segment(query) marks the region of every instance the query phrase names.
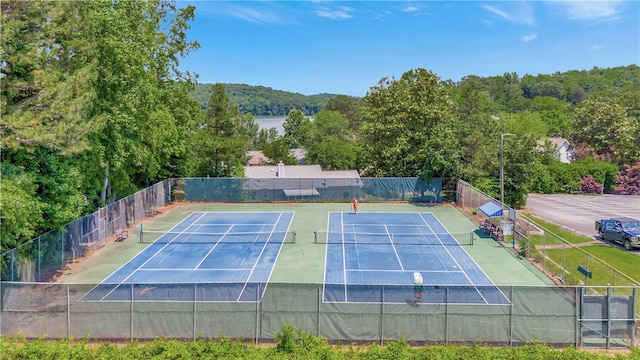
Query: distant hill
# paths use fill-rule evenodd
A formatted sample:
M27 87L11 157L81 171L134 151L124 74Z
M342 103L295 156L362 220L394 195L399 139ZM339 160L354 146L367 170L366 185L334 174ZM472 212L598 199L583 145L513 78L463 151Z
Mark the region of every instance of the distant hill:
M595 67L590 70L573 70L551 74L525 75L521 77L515 73L506 73L502 75L483 77L472 75L467 76L457 83L446 82L453 87L469 84L477 90L482 91L493 97L496 102L505 101L499 97L504 91L505 84L509 84L518 96L528 100L537 97L552 97L574 105L593 93L619 91L623 89L638 89L640 85L640 67L635 64L631 65L609 68L603 68ZM307 96L297 93L278 90L263 86L254 86L243 84L223 84L231 100L238 105L242 113L249 113L255 116L287 116L292 109L302 110L307 116L314 115L320 111L328 102L331 98L340 94L320 94ZM197 84L195 90L191 95L202 104L206 104L210 96L213 84Z
M223 84L229 97L234 103L238 105L243 113L249 113L255 116L287 116L290 111L294 109L302 110L307 115L313 115L319 112L335 94L320 94L308 96L296 93L278 90L262 86L254 86L243 84ZM206 105L212 90L213 84L197 84L195 90L191 95L202 104Z

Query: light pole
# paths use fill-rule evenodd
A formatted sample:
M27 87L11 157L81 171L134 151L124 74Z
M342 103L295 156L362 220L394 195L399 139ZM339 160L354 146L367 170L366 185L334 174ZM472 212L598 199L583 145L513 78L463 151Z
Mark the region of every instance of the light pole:
M508 133L500 133L500 189L501 201L501 205L504 205L504 175L503 156L503 147L504 137L507 136L515 136L514 134Z

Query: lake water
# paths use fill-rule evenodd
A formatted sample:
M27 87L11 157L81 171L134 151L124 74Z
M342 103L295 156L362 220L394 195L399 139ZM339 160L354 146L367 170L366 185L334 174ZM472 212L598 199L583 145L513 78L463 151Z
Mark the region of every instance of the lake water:
M259 125L260 129L267 129L275 127L279 135L284 135L284 130L282 125L286 118L286 116L256 116L255 119L256 123Z

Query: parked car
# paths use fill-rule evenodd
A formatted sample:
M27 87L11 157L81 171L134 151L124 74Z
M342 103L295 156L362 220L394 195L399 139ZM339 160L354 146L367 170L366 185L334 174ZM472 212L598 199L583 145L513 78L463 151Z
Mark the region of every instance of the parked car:
M634 248L640 248L640 220L631 218L612 218L610 219L602 219L595 222L595 228L602 240L610 241L622 244L626 250L630 250Z

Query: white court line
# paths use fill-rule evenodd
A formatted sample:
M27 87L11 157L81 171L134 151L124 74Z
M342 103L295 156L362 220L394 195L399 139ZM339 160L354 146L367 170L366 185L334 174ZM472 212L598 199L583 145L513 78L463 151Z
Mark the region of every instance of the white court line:
M270 232L266 242L265 241L263 245L260 253L258 257L253 265L241 291L240 292L238 297L236 301L238 301L239 302L247 286L250 279L262 257L266 248L269 243L269 241L273 235L274 231L275 225L270 225L273 226L273 227ZM277 225L282 217L282 212L281 211L277 219L275 223ZM272 265L273 266L276 264Z
M108 293L101 299L103 299L110 295L114 291L121 285L122 285L129 279L139 270L150 261L154 258L168 246L171 245L173 240L171 240L162 247L159 249L142 264L136 269L130 272L130 274L121 281L118 286ZM206 214L203 213L197 220L196 218L196 222ZM178 233L174 238L178 237L180 233Z
M467 279L469 283L470 283L486 304L488 304L487 300L480 291L475 283L469 277L467 273L463 270L462 272ZM454 262L458 268L462 270L461 266L455 258L450 252L448 248L443 244L438 235L436 235L436 237L442 246L449 256ZM433 230L426 220L421 213L420 216L423 220L426 225L433 231Z
M387 235L389 239L391 245L393 249L394 253L402 271L404 271L404 267L396 248L391 235L388 228L386 224L385 223L384 227Z
M216 241L214 245L211 247L207 253L202 259L195 267L194 269L198 269L203 263L207 258L213 251L227 234L229 234L234 225L231 225L218 241Z

